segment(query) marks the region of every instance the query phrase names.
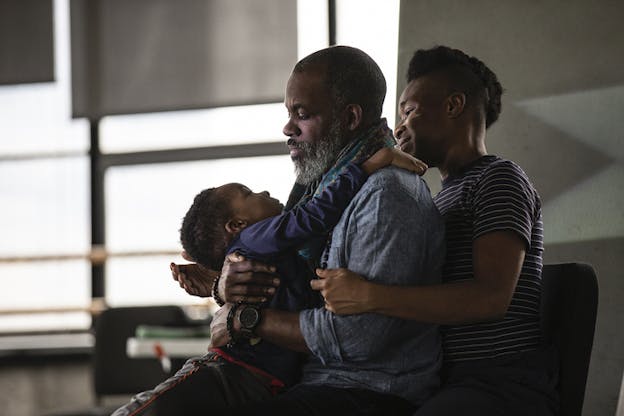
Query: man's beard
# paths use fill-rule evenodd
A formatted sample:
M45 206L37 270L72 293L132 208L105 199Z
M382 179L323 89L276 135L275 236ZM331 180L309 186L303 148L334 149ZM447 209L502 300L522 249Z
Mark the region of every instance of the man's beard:
M315 142L303 142L297 143L297 147L302 150L302 155L292 161L295 166L296 182L305 185L309 185L327 171L335 161L340 152L348 142L343 136L339 119L334 119L331 123L329 130L326 136Z

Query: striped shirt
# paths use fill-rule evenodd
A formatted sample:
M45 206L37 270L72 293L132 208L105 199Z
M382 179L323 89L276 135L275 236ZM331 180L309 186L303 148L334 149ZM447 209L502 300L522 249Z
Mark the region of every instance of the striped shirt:
M445 361L452 362L492 358L511 353L536 349L540 343L539 308L540 301L543 240L543 230L540 199L535 189L522 169L512 162L487 154L469 165L458 175L450 176L443 181L441 190L434 199L446 222L447 256L443 273L444 283L473 279L473 242L479 237L487 233L497 231L511 231L517 233L525 242L527 248L519 279L510 305L503 320L467 325L446 326L442 328Z

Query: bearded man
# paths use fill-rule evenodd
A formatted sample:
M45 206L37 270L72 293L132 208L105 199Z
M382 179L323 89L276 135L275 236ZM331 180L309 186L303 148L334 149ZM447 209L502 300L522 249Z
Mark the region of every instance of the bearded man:
M374 314L337 316L323 308L309 309L298 312L287 312L264 308L251 330L255 336L282 346L309 354L300 383L286 392L269 400L247 404L237 409L270 414L279 413L315 415L328 414L399 414L413 412L438 388L438 371L441 358L437 326ZM345 158L367 146L367 133L383 122L380 117L386 90L385 81L377 64L362 51L347 47L333 47L316 52L296 64L287 85L285 103L290 118L284 128L298 180L290 197L287 209L316 188L319 178L325 180ZM427 285L439 281L444 257L444 229L425 182L420 178L390 166L372 175L349 205L328 239L319 264L331 268L354 268L369 281L393 285ZM218 295L229 302L246 302L258 300L245 284L250 271L257 270L255 262L226 262L218 286ZM228 335L217 322L213 327L213 344L220 345L227 341ZM235 319L232 331L235 335L241 329ZM319 251L311 250L313 263Z
M212 346L218 347L242 338L260 339L308 355L299 383L275 396L246 394L247 384L233 386L238 381L214 383L207 378L199 382L206 360L195 360L196 371L178 375L184 380L164 394L201 397L206 406L186 406L183 399L178 401L178 414L204 414L210 407L220 413L235 414L410 414L435 392L438 386L438 371L441 363L440 340L437 326L374 314L336 316L322 306L294 312L266 307L265 302L271 292L254 293L248 284L251 272L267 272L270 267L249 260L228 258L214 288L214 297L226 302L212 321ZM288 120L283 130L298 177L285 209L292 209L331 182L345 164L365 158L382 146L392 146L393 140L380 116L386 90L385 80L377 64L361 50L348 47L333 47L316 52L297 63L288 82L285 97ZM443 224L424 181L420 177L389 166L371 175L348 206L331 234L307 243L299 253L313 266L350 268L374 282L395 285L433 284L439 280L444 259ZM235 389L235 400L211 400L216 391L229 393ZM174 269L174 274L182 286L193 286L191 276L183 276ZM143 414L167 414L157 410Z

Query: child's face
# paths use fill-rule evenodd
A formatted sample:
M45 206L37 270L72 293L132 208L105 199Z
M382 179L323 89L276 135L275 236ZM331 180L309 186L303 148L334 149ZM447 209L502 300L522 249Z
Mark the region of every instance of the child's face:
M250 225L261 220L274 216L279 215L283 209L283 205L277 199L270 197L270 193L266 191L259 193L255 193L245 186L238 183L231 183L219 187L217 191L221 196L229 200L235 217L246 222Z

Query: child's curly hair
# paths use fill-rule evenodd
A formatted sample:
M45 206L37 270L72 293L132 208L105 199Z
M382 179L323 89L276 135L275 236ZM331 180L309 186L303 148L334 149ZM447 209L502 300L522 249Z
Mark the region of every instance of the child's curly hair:
M216 188L210 188L204 190L195 196L193 203L184 217L180 231L180 241L185 251L198 263L213 270L221 270L229 241L225 228L226 223L232 214L231 207L228 201L216 196Z

